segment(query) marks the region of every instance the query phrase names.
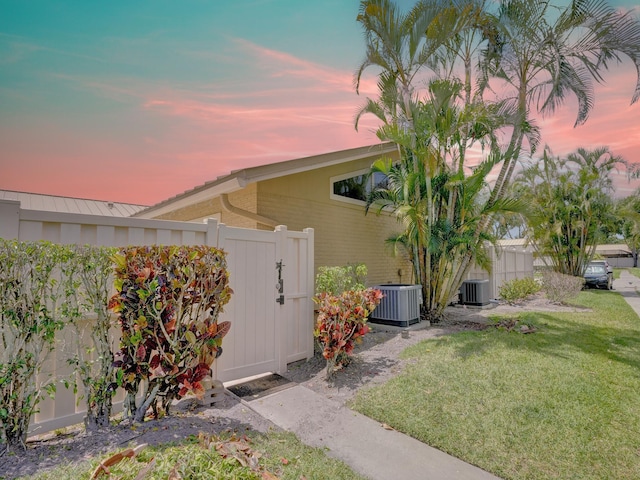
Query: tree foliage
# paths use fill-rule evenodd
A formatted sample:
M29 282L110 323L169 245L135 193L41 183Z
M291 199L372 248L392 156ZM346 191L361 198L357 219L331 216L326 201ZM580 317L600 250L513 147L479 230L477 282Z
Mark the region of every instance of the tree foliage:
M619 157L613 156L606 147L593 150L580 149L564 158L554 157L547 148L540 162L533 164L518 175L514 184L517 193L530 207L530 214L527 220L526 238L535 247L539 257L549 262L553 270L559 273L581 277L588 262L592 260L597 244L607 239L609 229L617 228L612 197L613 189L611 174L619 167L625 167L625 162Z
M363 114L372 114L382 123L376 133L381 140L397 143L400 160L396 165L386 158L375 164L373 170L386 172L393 180L373 194L369 206L392 208L405 229L391 241L409 250L416 276L423 285L424 307L430 317L438 318L459 287L473 263L482 263L497 213L522 210L521 204L509 197L509 187L516 165L527 149L533 154L541 141L534 114L550 115L571 95L578 100L577 126L585 122L593 106L593 83L604 81L603 73L614 62L628 58L640 69L640 24L631 14L614 10L601 0L574 1L564 8L545 1L506 0L498 3L472 0L421 0L405 14L391 0L362 0L358 17L365 36L365 56L353 79L358 92L366 69L377 70L378 98L368 98L356 116L356 129ZM632 101L640 97L640 77ZM477 151L483 151L483 161L477 160Z

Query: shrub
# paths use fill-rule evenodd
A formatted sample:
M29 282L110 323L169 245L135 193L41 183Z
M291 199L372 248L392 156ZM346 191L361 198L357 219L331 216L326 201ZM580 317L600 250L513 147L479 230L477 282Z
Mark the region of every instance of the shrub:
M115 294L108 305L118 314L122 331L121 348L116 361L118 384L124 387L127 393L125 401L125 417L137 421L142 421L148 408L152 408L156 417L161 412L168 413L171 401L190 393L200 396L204 391L201 380L210 373L211 364L222 352L222 339L230 329L230 322L218 322L218 315L231 296L224 252L216 248L200 246L186 247L128 247L113 256L116 266ZM146 380L140 406L136 405L135 397L142 382Z
M116 252L115 248L88 246L70 246L74 260L67 271L67 297L73 300L69 305L70 309L66 315L68 323L74 333L75 342L72 346L72 355L67 362L75 368L71 382L77 390L77 378L81 383L87 411L84 421L86 430L92 430L109 425L112 408L112 399L115 394L114 357L109 335L112 324L108 308L109 297L113 284L113 264L110 257ZM87 345L84 329L87 325L91 344ZM93 317L88 321L81 321L89 315Z
M580 277L576 277L555 272L548 271L543 273L542 280L542 288L548 299L554 303L564 303L570 299L578 295L584 285L584 279Z
M502 299L508 303L512 304L525 299L530 296L540 291L541 285L536 280L531 277L527 277L520 279L515 279L502 284L499 289L499 294Z
M49 353L54 347L55 335L64 325L60 314L66 308L62 305L66 300L63 279L70 254L66 247L45 242L20 242L0 239L0 443L6 444L6 448L24 446L31 417L35 412L45 390L51 392L56 388L52 378L39 381L37 377Z
M352 352L356 342L370 330L366 323L369 315L379 303L382 297L382 291L370 288L365 290L343 292L339 295L332 295L328 293L322 293L313 299L318 305L319 312L314 333L322 348L322 355L327 361L327 375L331 376L335 371L345 366L348 361L348 357Z
M323 356L327 361L327 375L331 376L335 371L346 365L356 343L370 330L366 322L370 313L380 302L383 294L378 290L364 288L368 268L363 264L329 267L319 267L319 272L316 278L316 296L314 300L318 306L319 313L316 321L315 336L318 340Z
M333 295L340 295L342 292L352 290L364 290L367 273L367 267L363 264L355 264L352 265L327 267L329 266L322 266L318 268L318 273L316 277L316 290L317 294L326 293Z

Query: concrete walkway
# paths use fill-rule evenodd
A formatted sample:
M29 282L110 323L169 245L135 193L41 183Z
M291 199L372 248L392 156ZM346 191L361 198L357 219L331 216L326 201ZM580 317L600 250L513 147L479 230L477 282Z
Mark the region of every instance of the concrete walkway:
M490 480L499 478L394 430L385 429L381 424L303 386L297 385L293 387L246 403L250 408L282 428L295 433L302 442L308 445L328 449L328 454L345 462L355 471L373 480L401 479L406 480L420 479L439 480Z
M614 285L614 291L618 291L625 299L638 315L640 318L640 278L633 275L627 270L622 270L619 279L614 280L613 287Z
M456 480L499 480L495 476L394 430L387 430L377 422L352 410L301 385L297 386L245 403L250 408L282 428L295 433L304 444L328 449L328 454L345 462L355 471L373 480L403 479ZM614 287L640 316L640 279L623 270L620 279L614 280Z

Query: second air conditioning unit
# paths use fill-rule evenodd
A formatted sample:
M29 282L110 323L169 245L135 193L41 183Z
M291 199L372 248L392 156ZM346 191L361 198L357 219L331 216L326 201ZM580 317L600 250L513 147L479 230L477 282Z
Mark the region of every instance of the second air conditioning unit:
M464 281L460 289L460 303L464 305L481 306L487 305L490 303L489 280L485 279L486 280L470 280Z

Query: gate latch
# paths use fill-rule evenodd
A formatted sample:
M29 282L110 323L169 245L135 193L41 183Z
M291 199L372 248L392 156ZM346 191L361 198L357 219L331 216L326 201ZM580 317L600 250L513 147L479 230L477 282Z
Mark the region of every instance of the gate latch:
M278 282L276 286L277 291L280 295L276 298L276 302L283 306L285 301L284 290L284 281L282 277L282 268L285 266L282 259L278 262L276 262L276 268L278 271Z

